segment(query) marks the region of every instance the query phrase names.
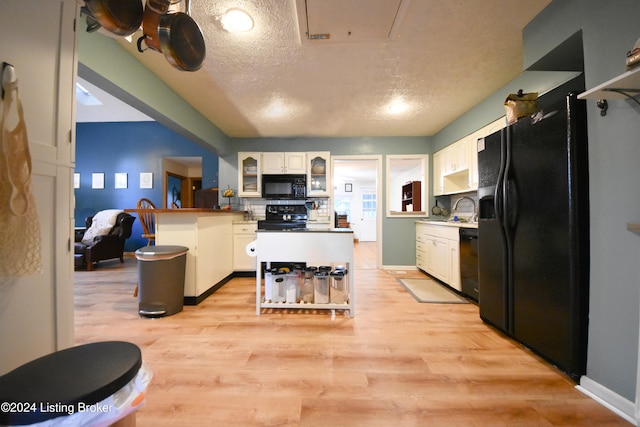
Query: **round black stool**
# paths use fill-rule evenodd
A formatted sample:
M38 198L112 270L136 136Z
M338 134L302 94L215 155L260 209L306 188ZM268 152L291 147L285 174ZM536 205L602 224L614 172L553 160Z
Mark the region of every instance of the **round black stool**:
M0 377L0 425L27 425L78 412L79 408L92 405L105 399L123 387L136 376L142 364L141 350L135 345L127 342L111 341L81 345L55 352L32 361Z

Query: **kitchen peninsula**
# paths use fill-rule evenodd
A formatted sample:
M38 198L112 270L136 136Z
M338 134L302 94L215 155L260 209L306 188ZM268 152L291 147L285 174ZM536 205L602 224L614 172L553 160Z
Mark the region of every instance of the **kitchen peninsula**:
M184 303L190 305L195 305L199 303L233 277L233 221L242 221L245 211L218 210L203 208L184 208L182 209L152 209L156 219L156 245L178 245L188 247L184 294L185 298ZM128 208L127 212L139 213L144 210Z
M269 263L273 262L304 263L308 266L333 266L342 265L347 269L348 291L348 301L344 303L284 303L266 301L262 294L262 273L259 267L256 272L256 314L260 316L262 308L309 309L348 310L350 317L354 317L354 274L353 251L354 247L353 230L344 228L310 229L304 229L274 230L257 229L255 246L258 266L263 262Z

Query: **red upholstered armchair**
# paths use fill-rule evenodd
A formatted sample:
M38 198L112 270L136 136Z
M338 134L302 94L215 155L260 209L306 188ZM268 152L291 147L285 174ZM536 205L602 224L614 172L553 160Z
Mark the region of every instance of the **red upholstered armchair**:
M83 234L76 234L75 239L74 263L76 268L85 266L89 272L93 269L93 263L103 260L118 258L122 264L124 261L123 256L125 240L131 236L132 228L135 218L127 213L112 211L102 211L94 216L86 217L86 230L88 231ZM109 222L109 227L103 227L98 230L92 229L93 221L95 217L106 212L111 212L115 217L115 221L113 225ZM94 231L88 234L89 229Z

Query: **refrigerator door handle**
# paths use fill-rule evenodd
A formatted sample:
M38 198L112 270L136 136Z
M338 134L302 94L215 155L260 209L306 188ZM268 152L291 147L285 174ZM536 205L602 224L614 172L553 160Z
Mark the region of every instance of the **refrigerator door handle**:
M508 127L505 131L506 135L506 139L504 147L505 158L504 165L504 174L502 178L499 182L501 183L503 195L502 206L504 218L503 219L503 226L506 232L506 226L508 225L510 200L509 195L510 197L510 179L511 155L511 143L509 129Z
M494 206L495 216L499 223L503 223L504 191L503 183L505 178L506 164L506 143L505 136L506 128L501 131L501 148L500 152L501 157L500 162L500 167L494 191Z
M507 184L507 195L508 205L506 205L505 224L512 229L515 229L518 219L518 192L516 182L513 180L508 180L506 184Z
M511 235L511 230L515 229L518 217L518 193L516 180L511 177L512 157L512 146L511 137L510 133L506 137L506 156L504 177L502 182L503 200L503 227L507 235ZM505 130L509 133L510 129Z
M504 217L501 225L504 233L505 253L505 260L503 268L503 273L506 278L507 289L505 291L505 297L506 310L505 314L507 327L507 332L514 335L514 296L512 290L514 274L513 269L513 234L510 222L510 208L512 201L511 197L510 184L514 182L510 178L512 155L511 127L506 127L505 132L504 150L505 156L505 168L503 180L500 183L502 187L503 195L503 213Z

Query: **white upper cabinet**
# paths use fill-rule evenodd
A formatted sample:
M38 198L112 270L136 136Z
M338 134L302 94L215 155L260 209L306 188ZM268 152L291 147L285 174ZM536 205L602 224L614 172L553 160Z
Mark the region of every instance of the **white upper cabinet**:
M468 140L469 150L469 188L472 190L477 190L479 181L478 168L478 161L477 154L478 140L481 136L482 132L481 131L477 131L472 134Z
M306 153L302 152L262 152L262 174L306 174Z
M444 194L444 172L443 174L444 166L444 154L442 150L437 152L433 156L433 191L435 196L438 196Z
M238 152L238 180L239 186L238 193L238 197L261 197L261 152Z
M466 143L466 139L463 139L449 146L444 149L445 159L445 163L444 174L447 175L466 170L469 168L468 162L468 147Z
M505 118L501 117L493 122L459 140L437 152L433 156L434 160L433 191L436 196L440 195L460 193L477 190L478 188L478 165L477 161L478 139L483 138L505 127L506 125Z
M330 152L307 152L307 195L310 197L324 197L329 196L330 188Z

